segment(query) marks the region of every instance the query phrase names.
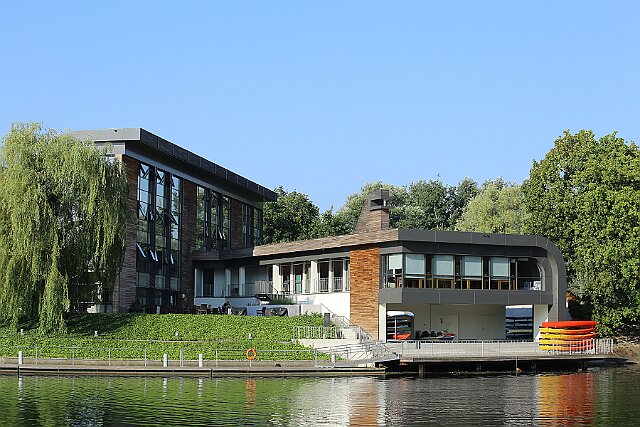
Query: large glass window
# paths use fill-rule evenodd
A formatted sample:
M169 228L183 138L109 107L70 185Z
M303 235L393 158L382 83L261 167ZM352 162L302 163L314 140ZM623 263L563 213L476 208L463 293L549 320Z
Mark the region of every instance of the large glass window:
M542 290L541 274L536 259L526 258L487 257L464 255L434 255L409 253L411 254L398 254L382 255L381 259L382 269L382 286L386 287L443 288L468 289L525 290Z
M254 207L254 225L253 223L254 231L254 237L253 246L257 246L262 244L263 224L263 211Z
M242 206L242 232L243 246L248 247L252 246L251 242L252 222L251 220L252 208L251 206L243 203Z
M490 268L490 274L491 278L490 283L490 289L500 289L504 290L509 289L509 281L510 263L509 258L499 257L491 257L489 262Z
M384 256L383 260L384 266L383 268L384 272L384 279L385 287L391 287L389 288L399 287L403 287L403 254L392 254Z
M172 290L176 290L180 289L181 275L181 233L182 193L182 181L180 178L173 176L171 182L171 201L170 218L170 252L167 259L171 272L170 286Z
M222 210L222 218L220 219L222 223L221 230L219 227L219 239L221 242L222 249L230 249L231 213L231 207L230 198L227 196L222 196L221 198Z
M436 288L453 288L454 278L454 256L450 255L434 255L433 260L434 280Z
M201 186L197 186L197 195L196 218L196 250L200 250L202 251L207 250L207 241L210 233L207 215L207 190Z
M404 268L405 277L404 282L406 287L410 287L421 288L425 287L425 254L405 254L405 270Z
M150 178L151 170L150 166L142 163L139 164L138 185L138 205L136 226L136 247L137 251L136 270L136 285L139 287L146 287L150 286L151 280L151 264L152 260L150 226L152 204L150 192L151 190L151 182Z
M463 256L461 260L462 287L468 289L482 289L482 257L476 256Z

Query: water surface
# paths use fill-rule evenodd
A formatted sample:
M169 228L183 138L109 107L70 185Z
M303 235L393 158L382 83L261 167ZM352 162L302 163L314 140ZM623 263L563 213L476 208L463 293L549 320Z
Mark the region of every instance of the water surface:
M359 426L392 425L640 425L640 369L636 367L594 369L584 373L487 376L419 378L411 377L389 378L368 377L310 378L182 378L14 376L8 375L0 376L0 426L60 425L86 426L137 425L241 425L280 426L355 425Z

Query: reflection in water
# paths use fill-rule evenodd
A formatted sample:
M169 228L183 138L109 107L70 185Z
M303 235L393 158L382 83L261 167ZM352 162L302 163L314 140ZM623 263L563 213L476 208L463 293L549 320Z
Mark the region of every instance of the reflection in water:
M360 426L383 425L591 425L629 425L630 421L640 419L640 370L633 368L611 368L582 373L558 375L522 375L451 377L419 379L410 377L384 379L363 377L315 378L161 378L0 376L0 426L59 425L257 425L287 426L345 425Z
M591 425L595 423L596 405L595 380L596 374L591 372L562 375L546 375L538 377L539 401L539 411L541 421L548 425Z

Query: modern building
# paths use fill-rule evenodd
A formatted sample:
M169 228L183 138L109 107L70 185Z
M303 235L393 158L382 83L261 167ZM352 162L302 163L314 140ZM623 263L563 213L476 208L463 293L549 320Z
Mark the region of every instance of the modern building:
M219 307L226 303L247 308L250 314L259 313L261 300L284 295L293 301L292 314L305 311L332 312L362 327L373 337L387 339L388 312L410 312L412 316L411 332L447 330L460 339L505 339L506 306L521 305L532 306L533 327L546 320L562 320L568 318L565 304L566 276L562 255L552 242L541 236L511 235L389 228L388 191L380 190L367 196L354 234L262 246L262 202L276 200L275 193L142 129L110 129L75 132L76 137L110 145L114 156L121 160L126 168L130 189L130 204L138 219L127 228L127 250L121 274L112 297L105 297L115 311L188 312L197 307Z
M196 304L201 303L215 306L229 299L233 305L251 304L255 294L266 293L287 295L302 308L312 306L344 316L374 337L387 339L387 312L405 311L413 313L413 332L447 330L460 339L505 339L505 307L516 305L532 306L533 325L540 325L542 321L567 318L565 302L566 274L563 259L557 247L548 239L538 236L512 235L402 229L389 229L388 191L381 190L368 195L354 234L255 247L249 256L225 260L215 259L216 255L203 252L194 254Z
M221 166L201 157L141 128L123 128L71 132L78 139L92 141L99 146L109 145L109 152L124 165L129 185L129 201L136 220L127 225L126 250L123 265L112 296L101 292L77 292L81 301L74 302L78 308L94 302L102 303L96 306L115 311L176 312L190 311L194 304L194 270L192 254L201 251L213 254L219 259L231 259L251 252L252 247L262 242L262 202L276 200L276 193Z

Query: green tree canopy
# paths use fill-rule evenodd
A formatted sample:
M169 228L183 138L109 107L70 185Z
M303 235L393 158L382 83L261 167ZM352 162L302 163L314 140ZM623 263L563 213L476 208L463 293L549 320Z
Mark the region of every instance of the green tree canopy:
M129 212L127 203L128 189L126 177L117 162L112 162L91 143L79 142L68 135L60 135L37 124L14 124L8 134L4 136L0 160L0 317L15 323L22 317L39 320L41 331L59 330L64 328L63 314L68 307L69 286L82 281L89 270L106 289L112 287L122 263L125 241L125 229Z
M300 193L296 191L288 192L281 186L275 189L278 196L277 201L264 203L264 243L266 244L308 239L316 236L316 231L319 218L319 208L311 202L307 195Z
M637 145L626 142L612 133L597 140L592 132L584 130L573 135L568 131L555 141L555 145L540 162L534 162L529 179L523 185L525 202L530 212L529 228L531 232L547 236L558 245L566 261L570 289L581 297L591 310L595 321L600 322L606 332L637 324L640 313L640 151Z
M487 233L496 233L523 234L528 220L528 212L524 203L524 197L521 187L517 184L506 182L502 178L486 181L482 186L477 196L470 200L454 228L459 231L471 231Z

